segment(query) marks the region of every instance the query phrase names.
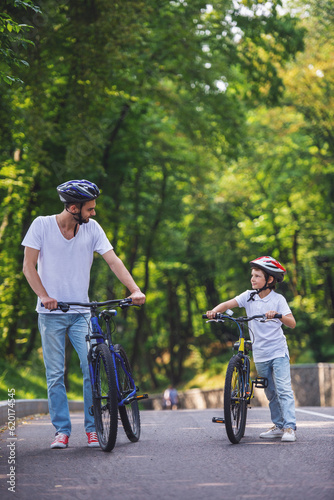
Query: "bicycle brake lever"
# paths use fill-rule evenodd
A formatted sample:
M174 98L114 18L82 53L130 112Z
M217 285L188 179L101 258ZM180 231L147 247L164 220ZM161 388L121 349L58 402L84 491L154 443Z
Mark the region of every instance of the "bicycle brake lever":
M123 299L123 300L118 303L120 304L118 304L121 309L124 309L130 306L134 305L131 298L127 298Z
M206 323L213 322L218 322L216 323L220 322L224 322L226 320L220 319L211 319L207 321L206 322Z
M119 306L122 310L127 308L128 307L132 306L135 304L125 303L123 304L119 304Z
M58 309L57 307L58 311L60 309L62 312L67 313L70 308L70 306L66 303L62 302L58 302Z

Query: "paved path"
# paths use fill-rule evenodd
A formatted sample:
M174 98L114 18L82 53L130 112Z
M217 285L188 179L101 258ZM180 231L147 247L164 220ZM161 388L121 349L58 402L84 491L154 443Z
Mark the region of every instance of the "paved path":
M219 416L221 412L214 410L145 411L141 413L142 421L142 435L139 443L131 444L120 426L116 447L110 454L86 447L86 437L83 430L83 413L72 413L73 428L69 449L52 451L49 447L54 434L48 416L31 417L21 421L16 430L17 440L12 440L7 429L0 434L0 496L2 500L13 498L17 499L126 500L207 500L269 499L274 500L332 500L334 496L334 408L302 408L298 410L298 440L294 444L260 440L257 435L269 425L269 410L265 408L254 408L249 411L245 437L239 445L231 445L227 439L224 426L211 423L212 416ZM8 490L11 458L15 460L15 493Z

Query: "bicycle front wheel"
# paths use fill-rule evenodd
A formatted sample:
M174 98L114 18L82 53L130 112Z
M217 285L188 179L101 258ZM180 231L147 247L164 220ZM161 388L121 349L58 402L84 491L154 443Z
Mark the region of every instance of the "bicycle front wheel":
M225 424L227 435L232 444L238 444L244 434L245 430L247 410L247 403L244 397L244 388L242 362L238 356L234 356L230 361L226 373L224 395L224 410Z
M104 344L98 344L95 351L96 357L93 363L94 376L95 380L93 391L93 405L95 425L99 443L103 451L109 452L114 448L116 441L118 426L118 408L116 380L114 370L114 364L108 347Z
M119 406L119 412L124 430L129 440L136 443L139 440L141 427L140 424L140 414L137 399ZM116 366L118 377L120 396L121 400L125 399L129 394L135 390L135 386L129 375L131 375L131 367L124 349L121 345L118 344L114 346L115 352L119 354L123 361L126 371L123 369L121 361L116 356Z

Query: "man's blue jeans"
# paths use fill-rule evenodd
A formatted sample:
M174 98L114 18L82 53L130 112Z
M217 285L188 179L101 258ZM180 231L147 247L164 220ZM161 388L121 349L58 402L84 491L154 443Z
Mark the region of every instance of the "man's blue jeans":
M89 409L92 405L92 396L85 337L88 332L89 314L72 314L64 313L60 314L45 313L39 314L38 321L39 330L41 335L44 361L45 366L48 392L48 402L51 421L57 431L71 436L71 423L67 396L64 381L65 353L65 338L67 333L71 342L79 357L80 361L80 365L83 375L83 385L84 407L85 420L84 425L87 432L95 431L94 417L89 414Z
M265 390L266 397L269 401L269 407L270 409L272 422L281 429L288 428L296 429L295 406L294 397L291 385L290 366L290 362L287 355L284 357L275 358L268 361L255 363L258 375L258 376L268 378L268 386Z

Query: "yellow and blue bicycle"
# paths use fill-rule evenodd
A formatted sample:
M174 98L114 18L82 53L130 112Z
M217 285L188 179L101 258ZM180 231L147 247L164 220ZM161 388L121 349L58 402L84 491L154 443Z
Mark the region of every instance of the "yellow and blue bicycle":
M268 320L265 315L255 315L251 317L246 317L232 318L233 312L229 310L224 313L216 313L215 318L207 321L223 323L226 319L238 325L239 332L239 340L234 344L233 349L238 352L231 359L228 365L225 379L224 396L224 417L213 417L212 421L215 423L225 424L226 433L229 439L232 444L238 444L244 435L247 416L247 410L252 398L254 397L254 387L262 388L266 388L268 384L267 378L258 377L252 380L250 374L250 361L249 354L252 349L252 344L250 340L245 340L244 333L244 325L250 321L255 320L263 322ZM274 318L280 318L283 316L277 314ZM201 317L207 319L206 314Z

